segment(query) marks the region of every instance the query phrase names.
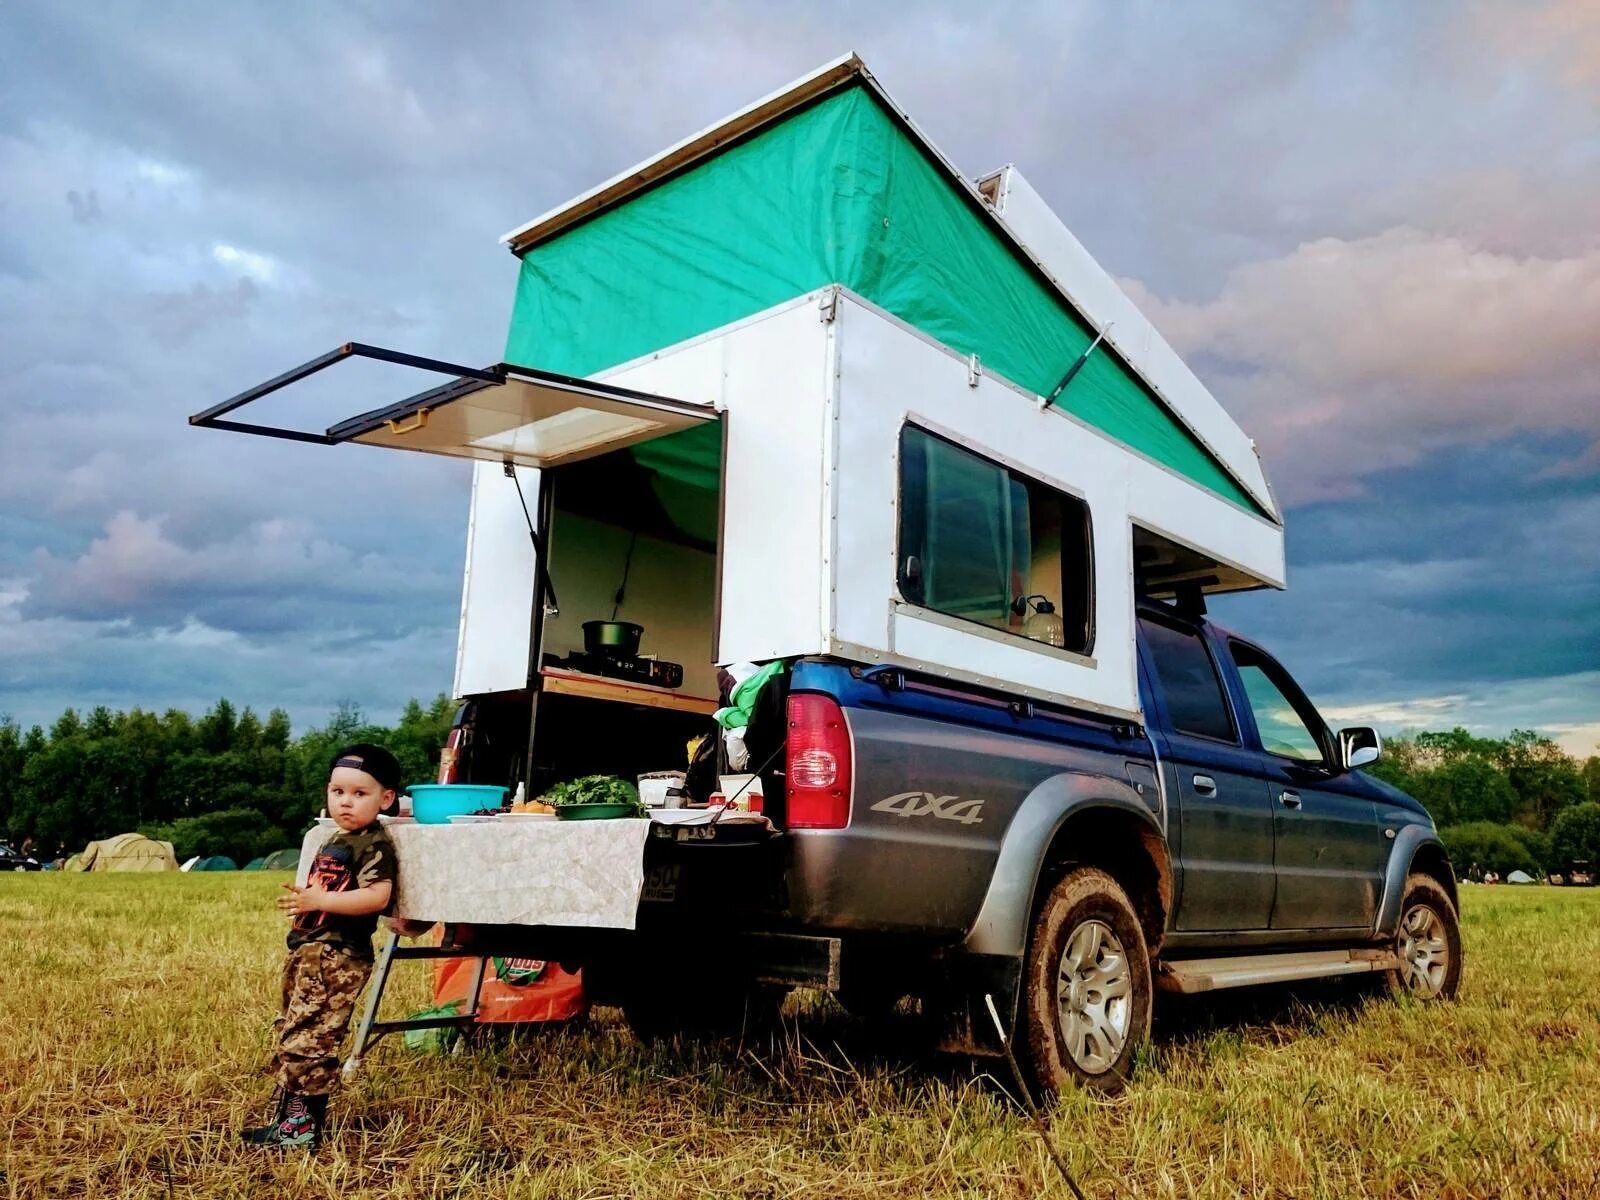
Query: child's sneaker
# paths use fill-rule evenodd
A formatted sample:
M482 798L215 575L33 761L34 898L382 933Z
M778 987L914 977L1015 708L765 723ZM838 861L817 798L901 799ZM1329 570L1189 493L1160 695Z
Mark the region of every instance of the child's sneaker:
M272 1124L243 1131L240 1136L247 1144L288 1149L293 1148L316 1149L320 1143L322 1119L326 1098L288 1095L280 1108L278 1119Z

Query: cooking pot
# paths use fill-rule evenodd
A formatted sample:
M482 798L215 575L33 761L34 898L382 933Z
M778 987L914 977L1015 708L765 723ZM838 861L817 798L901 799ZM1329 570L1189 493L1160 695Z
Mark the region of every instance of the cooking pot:
M583 623L584 644L586 653L621 659L631 659L637 656L644 628L639 624L627 622L595 620Z

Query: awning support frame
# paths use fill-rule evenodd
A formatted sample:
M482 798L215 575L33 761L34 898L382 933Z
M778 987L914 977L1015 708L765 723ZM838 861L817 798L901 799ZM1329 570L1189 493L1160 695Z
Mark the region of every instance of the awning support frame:
M316 444L332 445L347 439L340 435L342 426L353 423L348 421L321 433L220 419L227 414L351 357L365 358L458 377L448 388L470 381L477 386L503 383L506 377L504 364L489 368L473 368L381 347L355 342L347 342L334 350L319 356L190 417L189 424L198 427L219 429Z

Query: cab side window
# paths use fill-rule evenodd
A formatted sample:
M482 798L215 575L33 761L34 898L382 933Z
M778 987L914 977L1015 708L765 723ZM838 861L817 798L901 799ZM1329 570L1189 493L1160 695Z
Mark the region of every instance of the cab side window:
M1159 621L1141 617L1139 621L1141 633L1165 700L1170 725L1174 731L1231 743L1237 741L1234 725L1217 670L1205 641L1196 631L1178 628Z
M1263 749L1276 756L1307 762L1323 762L1326 755L1314 727L1321 722L1309 714L1309 704L1288 679L1282 668L1250 647L1234 642L1230 648L1257 727Z

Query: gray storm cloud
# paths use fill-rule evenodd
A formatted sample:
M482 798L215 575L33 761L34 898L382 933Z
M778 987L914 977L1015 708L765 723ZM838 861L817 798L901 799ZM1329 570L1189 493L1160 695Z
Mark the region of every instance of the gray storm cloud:
M969 174L1015 160L1108 269L1131 281L1156 321L1258 440L1290 511L1291 592L1242 602L1238 622L1281 639L1314 689L1342 704L1495 693L1496 682L1595 671L1600 618L1582 554L1542 551L1545 531L1581 527L1600 485L1596 352L1600 153L1595 106L1600 23L1591 4L1404 6L805 5L360 6L62 5L24 0L0 13L0 539L0 711L46 720L65 704L285 703L302 722L351 697L380 714L449 685L467 478L461 465L359 450L319 451L188 430L185 415L351 337L469 363L499 358L516 270L496 236L849 48L859 49L917 121ZM311 392L274 414L313 425L417 383L383 378ZM1522 622L1519 660L1471 654L1509 610ZM1595 718L1587 690L1563 708L1535 711L1575 727ZM1512 713L1490 705L1469 710L1488 726ZM1518 579L1556 583L1536 598Z
M1328 238L1302 244L1285 256L1240 265L1229 272L1215 298L1199 303L1165 302L1129 282L1143 308L1181 352L1220 361L1221 377L1214 382L1221 399L1251 431L1277 470L1288 502L1341 493L1372 471L1415 462L1439 447L1501 438L1520 432L1571 431L1600 442L1600 243L1569 257L1518 256L1488 250L1461 238L1402 228L1355 240Z

